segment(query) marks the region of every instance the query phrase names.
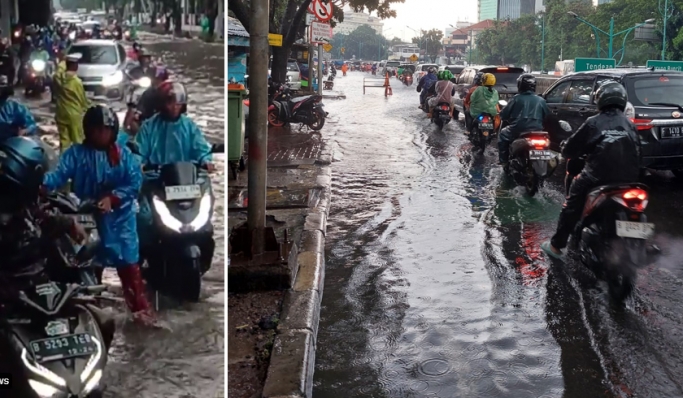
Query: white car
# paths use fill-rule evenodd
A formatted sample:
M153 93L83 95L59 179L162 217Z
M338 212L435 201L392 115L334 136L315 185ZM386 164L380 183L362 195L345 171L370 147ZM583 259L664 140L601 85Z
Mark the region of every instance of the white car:
M427 74L430 67L436 68L434 69L437 70L441 70L438 65L434 64L419 64L416 69L415 76L415 82L419 82L419 81L423 76Z
M127 73L128 68L136 64L127 59L125 48L120 44L112 40L103 40L91 39L76 42L68 50L68 54L81 54L77 75L82 80L87 96L91 98L98 97L104 97L112 99L123 99L127 88L131 83Z
M287 65L287 74L288 82L290 86L290 89L296 91L301 89L301 73L297 62L293 59L289 59ZM271 74L271 70L269 67L268 73L269 77Z

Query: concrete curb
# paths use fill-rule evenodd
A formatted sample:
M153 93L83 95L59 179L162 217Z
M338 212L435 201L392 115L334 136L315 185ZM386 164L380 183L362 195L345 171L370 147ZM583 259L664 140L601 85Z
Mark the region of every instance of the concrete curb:
M331 202L331 167L326 165L321 167L316 182L317 187L321 188L321 194L317 204L309 210L298 247L296 277L292 288L285 293L283 307L276 333L266 380L262 394L263 398L277 398L312 397L316 344L324 282L325 262L325 239L328 214Z

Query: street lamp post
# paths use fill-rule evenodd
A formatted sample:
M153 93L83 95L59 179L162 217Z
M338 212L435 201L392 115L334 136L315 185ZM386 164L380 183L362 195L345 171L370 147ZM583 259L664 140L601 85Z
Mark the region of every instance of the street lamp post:
M661 60L665 60L666 54L666 31L668 18L673 15L673 5L669 6L668 0L664 0L664 6L662 9L661 0L658 0L659 11L663 18L662 39L662 43Z
M471 61L473 49L472 43L473 44L472 30L470 30L469 33L469 50L468 61L468 65L471 65Z
M540 70L542 74L544 70L544 60L545 32L545 13L541 13L541 26L542 30L541 51L541 66Z
M419 41L418 48L419 49L418 54L421 50L422 38L420 34L421 33L414 29L409 27L410 26L406 26L408 29L412 30L417 34L418 34ZM419 59L419 54L418 57ZM425 50L426 52L426 49Z
M572 16L576 19L592 28L594 30L597 44L597 49L598 57L600 57L600 45L598 32L602 33L609 38L608 53L608 58L613 58L613 42L614 38L624 34L624 38L622 47L620 51L622 52L621 59L623 60L626 38L630 32L637 28L652 22L654 22L654 19L649 19L630 28L614 33L614 16L610 20L610 27L609 32L605 32L594 25L583 19L574 12L569 10L568 14Z

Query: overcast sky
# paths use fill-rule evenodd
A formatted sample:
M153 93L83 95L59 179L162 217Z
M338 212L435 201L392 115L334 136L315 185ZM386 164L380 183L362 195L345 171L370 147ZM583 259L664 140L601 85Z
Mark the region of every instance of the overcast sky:
M389 19L383 21L385 36L392 38L396 36L408 41L416 34L406 27L407 26L416 30L437 28L441 30L446 29L450 23L454 25L458 21L469 21L475 23L477 22L477 0L406 0L401 4L393 4L392 9L396 10L397 17Z

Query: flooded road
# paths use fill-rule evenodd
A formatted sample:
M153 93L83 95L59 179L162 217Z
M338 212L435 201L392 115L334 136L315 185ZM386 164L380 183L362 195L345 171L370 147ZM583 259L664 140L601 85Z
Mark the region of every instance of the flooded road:
M680 337L683 320L680 314L683 260L680 260L683 211L680 195L683 183L660 173L645 179L653 187L648 217L658 225L656 240L664 253L641 271L636 296L625 311L612 308L604 297L604 286L580 265L571 261L566 265L550 262L538 246L553 234L563 199L560 189L560 172L532 199L503 179L494 144L483 155L473 153L459 123L450 123L441 133L418 108L418 93L392 78L394 95L385 100L382 89L362 91L364 73L356 72L336 79L335 85L346 93L347 100L325 102L330 116L322 134L333 154L333 204L328 222L326 276L316 356L314 397L683 397L683 367Z
M121 322L112 347L104 381L107 385L105 397L136 397L207 398L222 397L224 388L224 228L224 155L213 155L218 170L212 174L213 187L216 198L213 221L215 230L216 250L212 267L204 277L201 302L197 304L176 304L163 299L159 317L169 330L151 330L126 322ZM207 44L194 40L172 40L149 34L141 33L141 42L156 57L160 57L171 70L172 77L185 84L189 94L188 112L212 143L222 141L224 134L224 47L220 44ZM105 283L121 286L115 273L106 271Z

